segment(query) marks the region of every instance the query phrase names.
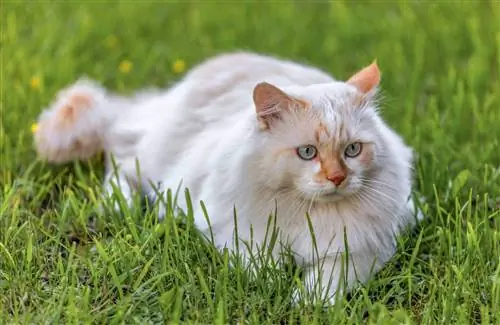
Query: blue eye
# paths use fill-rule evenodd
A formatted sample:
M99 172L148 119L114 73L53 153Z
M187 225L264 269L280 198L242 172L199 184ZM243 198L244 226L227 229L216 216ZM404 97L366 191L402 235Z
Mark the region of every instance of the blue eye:
M344 153L346 157L353 158L358 156L361 152L362 148L362 144L359 142L355 142L350 144L346 147L346 148Z
M301 146L296 149L297 154L301 159L306 160L311 160L315 158L317 154L317 148L311 145L304 145L306 146Z

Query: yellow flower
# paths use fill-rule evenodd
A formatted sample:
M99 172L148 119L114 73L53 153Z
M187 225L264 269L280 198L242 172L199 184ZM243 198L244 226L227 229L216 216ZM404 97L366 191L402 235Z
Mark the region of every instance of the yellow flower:
M172 68L172 69L175 73L179 74L185 71L186 67L186 65L185 61L178 59L173 63Z
M107 46L107 47L111 48L115 48L117 46L118 42L118 40L116 36L115 35L111 35L107 37L105 42Z
M41 85L41 81L40 77L36 76L33 76L30 81L30 85L32 89L39 89Z
M132 63L128 60L124 60L120 63L119 68L119 70L123 73L129 73L131 71L132 67Z
M37 123L33 123L31 126L31 131L32 133L36 133L36 132L38 129L38 125Z

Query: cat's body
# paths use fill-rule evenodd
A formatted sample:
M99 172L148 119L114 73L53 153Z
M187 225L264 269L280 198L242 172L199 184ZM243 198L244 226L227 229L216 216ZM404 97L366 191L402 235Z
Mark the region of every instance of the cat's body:
M118 167L118 179L114 178L108 160L107 192L111 189L109 182L117 182L126 198L139 185L150 197L154 192L150 184L160 184L161 189L188 188L192 199L196 226L207 235L210 231L199 201L203 201L207 209L216 246L234 246L234 206L238 219L238 233L241 240L249 240L251 227L254 244L261 244L265 236L269 215L276 215L281 240L290 245L299 263L306 267L315 261L313 242L306 215L310 216L319 255L322 259L324 276L333 276L333 293L340 279L341 268L338 256L346 251L345 244L347 239L349 255L348 285L356 280L366 281L372 273L378 271L395 252L395 235L415 221L411 192L411 151L378 115L372 98L379 80L378 69L374 64L364 69L346 83L337 81L318 69L269 57L246 53L220 55L197 66L171 89L130 98L118 97L89 82L81 81L63 92L58 102L42 116L36 140L40 154L55 162L87 157L102 145L108 157L112 156ZM305 277L308 288L316 277L311 269ZM178 200L179 208L187 208L182 190Z

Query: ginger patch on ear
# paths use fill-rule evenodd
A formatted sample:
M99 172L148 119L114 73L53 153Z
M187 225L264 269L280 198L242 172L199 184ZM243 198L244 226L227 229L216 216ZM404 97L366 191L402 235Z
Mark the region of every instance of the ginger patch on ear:
M282 113L297 108L307 109L312 105L305 100L293 98L277 87L266 82L261 82L255 86L253 93L253 99L260 127L263 130L268 129L273 121L279 118Z
M379 85L381 78L381 74L378 66L375 60L373 63L363 68L350 77L347 81L347 83L352 85L356 87L360 92L364 93L368 93L373 90Z

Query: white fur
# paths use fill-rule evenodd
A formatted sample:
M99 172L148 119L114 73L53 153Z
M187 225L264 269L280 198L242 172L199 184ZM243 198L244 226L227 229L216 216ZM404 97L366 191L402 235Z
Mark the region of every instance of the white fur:
M317 279L312 263L323 263L321 275L334 278L332 286L328 289L323 278L322 293L334 294L341 279L342 269L338 260L346 251L344 239L347 239L349 254L347 284L350 289L357 280L364 282L393 256L396 244L395 237L406 227L414 224L414 209L410 199L412 152L378 115L373 100L360 110L349 107L356 90L353 86L337 81L322 71L300 64L248 53L237 53L218 56L197 66L172 88L160 93L128 101L127 108L117 107L117 97L108 97L108 102L98 99L99 107L94 107L95 120L87 119L85 128L100 131L105 151L113 156L120 169L117 181L128 179L123 191L128 197L130 188L140 185L147 193L152 191L151 184L161 183L164 189L176 190L180 183L189 189L194 205L195 222L200 231L209 234L208 225L199 203L202 199L207 208L216 245L234 248L233 205L237 210L239 239L250 240L250 225L253 229L253 242L262 244L269 215L276 212L281 240L289 244L296 255L297 262L306 268L306 288L311 291ZM262 80L275 85L291 96L299 97L312 103L313 116L320 117L334 137L371 142L374 154L370 168L366 169L355 159L345 160L351 172L345 186L338 188L331 184L314 183L311 176L319 170L318 162L304 161L291 154L277 159L269 153L314 142L314 118L290 114L270 132L259 131L251 90ZM305 213L309 213L316 238L319 260L315 254ZM178 199L179 208L187 208L183 194ZM329 200L319 192L335 192ZM138 160L140 169L140 179L136 175ZM97 88L95 96L105 93ZM340 123L346 126L340 135ZM104 120L107 128L101 129ZM103 112L114 110L113 114Z

